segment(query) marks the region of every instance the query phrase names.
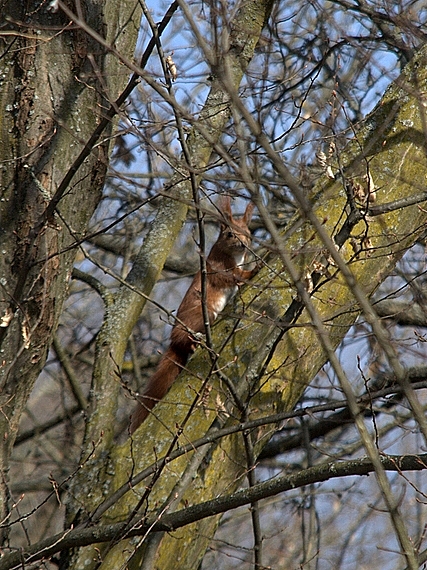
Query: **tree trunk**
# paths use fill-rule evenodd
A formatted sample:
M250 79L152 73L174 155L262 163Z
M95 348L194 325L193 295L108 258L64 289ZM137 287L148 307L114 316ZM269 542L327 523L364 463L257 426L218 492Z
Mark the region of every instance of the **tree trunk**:
M44 365L49 347L60 316L79 240L84 236L90 219L100 199L108 163L109 142L100 144L91 152L61 198L57 207L47 216L47 209L60 184L98 124L109 97L116 98L127 82L128 72L104 49L83 31L69 24L69 20L60 12L48 11L48 3L41 4L40 10L26 9L26 2L8 0L1 3L1 14L9 24L3 27L0 39L4 56L0 61L0 75L3 84L0 91L1 135L0 161L4 165L0 171L1 200L0 205L1 279L0 312L2 323L0 330L1 359L0 380L0 430L2 434L0 449L0 520L4 520L9 510L8 472L10 456L21 416L34 384ZM82 16L88 25L129 56L133 52L141 14L130 1L81 1ZM105 133L107 142L112 125L108 124ZM121 27L132 18L135 26Z

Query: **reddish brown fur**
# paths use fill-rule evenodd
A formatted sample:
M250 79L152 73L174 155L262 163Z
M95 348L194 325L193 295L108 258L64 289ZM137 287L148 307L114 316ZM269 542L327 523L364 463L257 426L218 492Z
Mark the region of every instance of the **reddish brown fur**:
M236 290L236 286L251 278L258 269L244 270L237 266L244 261L245 252L251 241L248 225L252 216L254 205L249 203L242 219L234 219L231 212L230 198L226 198L221 205L227 222L221 225L220 235L213 246L206 260L207 275L206 280L206 302L210 323L213 323L217 315ZM201 300L201 275L200 270L195 276L181 303L177 313L177 321L172 330L169 348L163 356L154 374L148 382L131 418L130 433L134 432L145 419L159 400L163 398L195 349L196 344L188 329L196 333L205 333Z

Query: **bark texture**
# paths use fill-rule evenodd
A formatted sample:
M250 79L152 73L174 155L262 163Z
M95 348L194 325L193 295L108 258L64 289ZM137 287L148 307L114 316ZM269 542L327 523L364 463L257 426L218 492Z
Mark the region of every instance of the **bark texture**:
M108 162L109 147L107 143L98 145L82 165L60 202L54 215L46 217L45 212L56 190L100 120L100 111L108 103L108 96L116 97L127 82L127 73L113 58L83 31L69 25L69 20L58 12L48 11L46 2L36 11L31 3L10 0L1 2L1 11L9 25L3 26L0 40L3 57L0 61L0 128L1 136L0 161L3 166L0 172L0 239L2 251L0 258L0 316L2 323L0 330L0 430L3 435L0 444L0 519L4 520L9 508L8 477L9 459L22 413L34 384L44 365L52 336L59 320L77 248L66 249L84 236L89 221L100 199ZM109 42L115 42L117 48L133 53L140 17L132 2L89 1L81 3L84 20ZM99 73L103 74L103 84L99 80ZM105 134L112 133L110 124ZM128 24L134 18L134 26Z

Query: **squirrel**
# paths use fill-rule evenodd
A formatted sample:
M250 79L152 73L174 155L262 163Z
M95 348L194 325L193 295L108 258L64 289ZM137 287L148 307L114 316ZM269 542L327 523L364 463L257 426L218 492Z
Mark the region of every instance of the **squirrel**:
M210 324L212 324L228 302L236 293L239 285L252 278L259 269L258 265L249 271L241 268L245 261L247 249L251 242L251 234L248 226L252 217L254 205L249 202L242 218L236 219L232 217L230 198L226 197L220 205L225 222L221 224L219 237L212 247L206 261L206 304ZM178 309L176 322L172 329L169 347L163 355L155 372L148 382L131 417L129 431L132 435L146 418L157 402L163 398L197 346L194 334L205 333L205 329L202 306L202 279L200 270L195 276Z

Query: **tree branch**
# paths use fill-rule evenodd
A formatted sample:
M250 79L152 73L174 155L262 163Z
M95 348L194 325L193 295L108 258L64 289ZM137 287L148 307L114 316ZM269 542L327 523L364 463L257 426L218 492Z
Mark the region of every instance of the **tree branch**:
M148 530L155 532L169 532L203 519L291 490L309 485L343 477L368 475L374 471L374 466L367 457L354 460L329 462L303 470L298 473L275 478L229 495L182 509L174 513L164 515L160 520L141 523L137 520L133 521L133 528L128 532L127 537L144 536ZM6 553L0 560L0 570L11 570L50 557L61 550L114 540L123 527L123 522L95 527L66 530L31 546L22 548L19 552ZM427 469L427 454L419 455L381 455L380 460L384 469L392 472L419 471Z

